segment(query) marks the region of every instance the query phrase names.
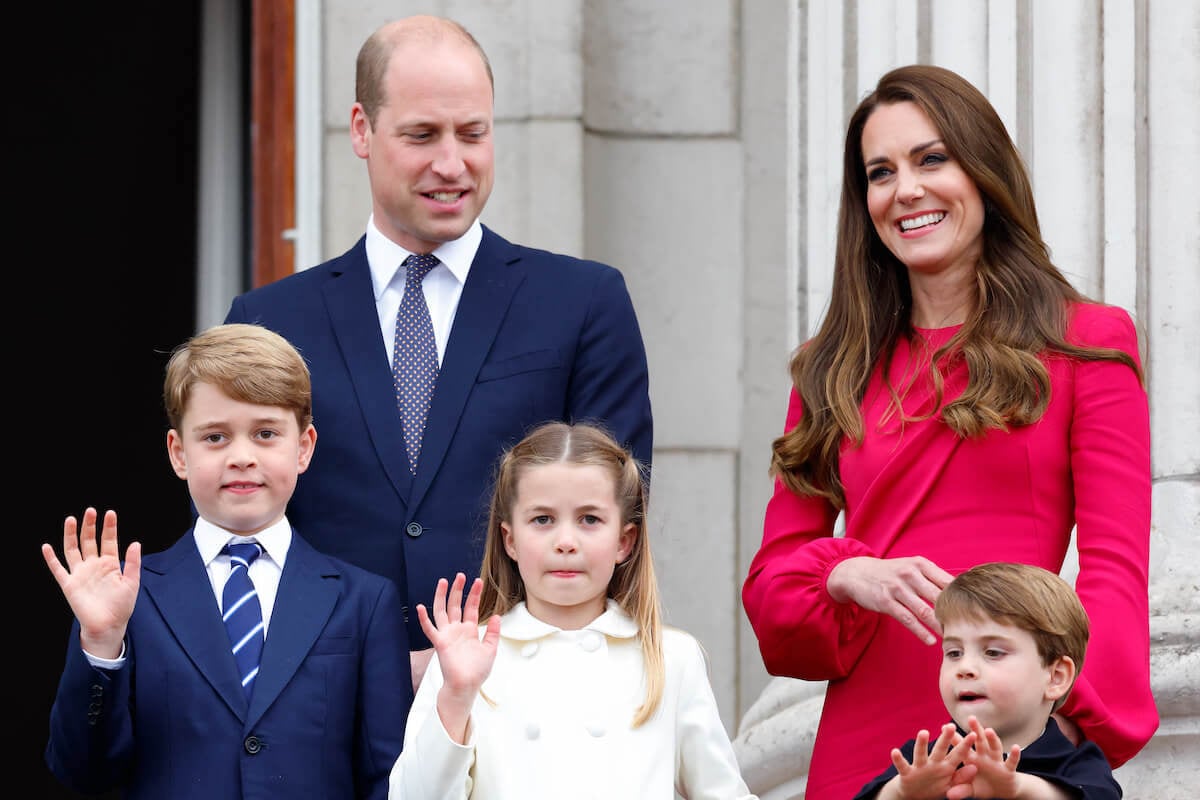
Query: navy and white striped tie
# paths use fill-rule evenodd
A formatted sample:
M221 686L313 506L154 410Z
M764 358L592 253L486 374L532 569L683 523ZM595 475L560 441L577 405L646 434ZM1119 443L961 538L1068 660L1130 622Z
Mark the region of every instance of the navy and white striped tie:
M251 696L255 679L258 673L264 641L264 624L257 592L248 574L249 565L262 554L262 547L257 542L231 543L224 547L221 552L231 557L231 572L223 590L222 600L223 620L231 643L243 689L248 701Z

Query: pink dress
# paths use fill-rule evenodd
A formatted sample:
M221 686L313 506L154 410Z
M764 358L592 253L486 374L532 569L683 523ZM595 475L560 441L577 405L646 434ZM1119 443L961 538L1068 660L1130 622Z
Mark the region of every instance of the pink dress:
M959 439L937 418L901 425L895 414L881 423L889 398L877 368L864 396L865 441L861 447L844 447L839 462L847 503L845 538L832 536L837 511L823 499L797 496L777 481L766 510L762 543L750 566L741 595L768 671L774 675L830 681L814 747L805 800L845 800L890 764L889 752L924 728L934 730L947 719L937 686L941 646L926 646L891 617L833 601L825 589L828 572L846 558L925 556L953 575L986 561L1019 561L1060 572L1075 525L1080 566L1075 586L1093 624L1082 673L1061 712L1076 722L1116 768L1140 751L1159 725L1149 678L1148 564L1151 492L1147 395L1133 371L1123 364L1047 357L1052 399L1040 422L974 439ZM1121 349L1138 359L1136 331L1128 314L1115 306L1076 305L1068 335L1073 342ZM931 344L899 342L891 369L896 387L958 328L920 332ZM933 399L929 389L912 388L902 400L909 414L928 410ZM955 398L966 386L966 367L962 366L946 376L945 398ZM798 394L792 391L784 430L796 426L801 412Z

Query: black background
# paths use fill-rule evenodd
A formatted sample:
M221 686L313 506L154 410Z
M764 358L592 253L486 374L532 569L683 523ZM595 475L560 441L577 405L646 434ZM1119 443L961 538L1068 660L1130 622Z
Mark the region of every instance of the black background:
M9 540L10 618L17 621L17 636L8 640L10 689L17 697L17 724L10 726L8 759L26 797L78 798L57 783L43 762L49 713L63 661L71 614L39 551L41 542L50 542L61 555L63 519L90 506L118 511L121 548L136 538L147 552L164 549L177 539L191 522L186 487L172 472L166 456L161 381L169 351L195 331L197 125L200 0L173 0L169 3L47 4L24 11L8 30L21 55L8 74L7 128L15 138L8 151L6 304L7 410L6 521L17 520L16 542Z

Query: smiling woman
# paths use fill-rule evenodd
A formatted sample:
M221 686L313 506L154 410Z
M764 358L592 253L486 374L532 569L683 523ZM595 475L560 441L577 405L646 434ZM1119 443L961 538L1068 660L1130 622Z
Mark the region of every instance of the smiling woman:
M979 189L958 162L950 157L940 135L921 108L910 101L881 106L867 120L862 132L862 148L867 177L867 204L872 223L883 245L907 268L912 296L911 323L918 328L935 328L964 322L974 288L972 281L982 250L984 208Z
M1024 163L987 98L959 75L938 67L913 64L886 73L852 115L846 137L831 304L818 332L795 351L791 362L792 388L783 435L774 442L771 467L776 487L766 509L763 540L743 587L743 602L770 674L829 682L808 776L806 800L849 797L888 763L890 750L920 729L937 727L945 712L933 681L939 660L933 602L954 575L980 563L1005 559L1060 571L1075 529L1079 555L1078 594L1096 626L1087 668L1057 716L1070 737L1094 741L1116 767L1142 749L1159 722L1149 684L1147 576L1150 516L1149 422L1136 333L1128 312L1083 298L1048 257ZM834 537L834 522L844 511L846 536Z

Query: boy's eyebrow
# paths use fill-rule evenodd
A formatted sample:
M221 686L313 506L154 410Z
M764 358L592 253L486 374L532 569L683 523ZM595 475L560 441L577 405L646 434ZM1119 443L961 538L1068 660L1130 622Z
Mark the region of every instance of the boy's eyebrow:
M191 426L191 430L200 431L216 428L223 428L230 427L230 422L227 420L207 420L195 424ZM277 424L287 419L287 414L281 414L279 415L266 415L252 419L251 424L256 426L261 425Z

